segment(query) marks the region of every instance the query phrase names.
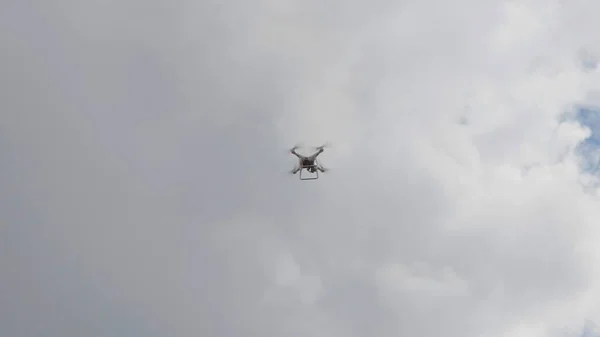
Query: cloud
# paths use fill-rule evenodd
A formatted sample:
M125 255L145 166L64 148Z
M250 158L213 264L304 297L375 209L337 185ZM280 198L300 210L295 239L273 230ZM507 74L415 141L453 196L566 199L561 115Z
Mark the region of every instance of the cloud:
M597 179L584 172L581 146L595 134L572 117L580 106L598 108L599 72L589 65L600 51L593 16L598 6L593 2L491 1L464 0L460 5L439 1L372 2L260 1L224 4L184 1L172 3L131 1L122 2L14 2L0 13L0 36L7 46L1 66L0 152L6 163L1 171L0 264L0 331L6 336L186 336L190 335L243 336L578 336L600 319L598 201L597 190L582 183ZM316 182L304 183L285 173L295 164L284 150L300 140L309 145L330 141L334 146L322 155L326 165L335 168Z

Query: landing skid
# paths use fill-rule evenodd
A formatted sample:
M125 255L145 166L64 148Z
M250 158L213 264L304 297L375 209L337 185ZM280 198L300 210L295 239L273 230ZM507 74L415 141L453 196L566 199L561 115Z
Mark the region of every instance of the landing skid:
M299 175L299 179L302 180L315 180L319 178L319 173L318 168L315 172L315 175L308 178L304 177L303 179L302 173L306 168L310 168L310 166L308 167L304 167L300 170Z

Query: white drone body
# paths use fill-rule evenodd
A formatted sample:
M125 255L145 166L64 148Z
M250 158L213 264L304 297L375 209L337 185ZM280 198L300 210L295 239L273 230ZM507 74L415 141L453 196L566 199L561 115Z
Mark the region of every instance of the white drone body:
M325 145L314 148L316 152L309 156L304 156L296 152L297 146L293 147L289 152L293 154L298 158L298 163L294 169L289 173L295 174L300 172L299 176L300 180L311 180L318 179L319 175L319 171L323 173L327 171L317 160L317 156L321 154L324 150ZM305 170L311 173L315 173L316 175L310 178L302 177L302 171Z

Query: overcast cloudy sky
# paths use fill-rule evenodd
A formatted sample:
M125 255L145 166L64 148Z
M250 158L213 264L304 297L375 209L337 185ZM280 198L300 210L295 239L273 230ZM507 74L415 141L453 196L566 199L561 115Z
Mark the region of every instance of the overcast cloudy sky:
M600 2L593 0L414 0L334 1L298 0L209 1L101 0L7 1L0 11L0 335L8 337L189 337L384 337L409 336L432 337L593 337L600 320L600 200L590 165L596 161L600 76L596 66L600 50ZM321 155L324 164L333 170L316 181L302 182L287 173L296 162L285 150L298 142L315 146L326 140L334 146Z

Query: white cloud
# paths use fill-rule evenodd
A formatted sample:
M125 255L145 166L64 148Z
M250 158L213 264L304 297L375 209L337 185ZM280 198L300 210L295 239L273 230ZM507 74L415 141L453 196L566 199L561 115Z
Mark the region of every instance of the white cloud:
M476 11L469 14L477 19L460 21L457 12L468 11L467 6L458 6L440 15L432 8L406 5L401 11L410 13L412 36L403 29L380 31L371 27L367 40L370 45L354 63L371 62L370 67L347 67L346 71L357 82L368 73L380 71L371 86L345 98L350 103L360 96L373 98L362 109L367 117L351 119L347 124L337 123L339 111L321 113L319 123L298 113L297 118L321 130L328 127L333 135L362 121L362 135L333 138L350 144L369 143L357 148L375 151L368 163L357 165L363 169L373 164L378 175L365 177L365 184L385 188L388 193L374 192L378 187L348 189L364 195L365 203L358 209L351 203L339 202L353 214L365 212L364 233L383 230L389 241L372 242L383 250L393 252L392 245L402 245L414 239L422 245L406 255L387 255L369 263L381 265L365 269L403 270L394 260L410 263L414 256L444 268L462 269L464 281L477 290L462 299L454 299L454 306L469 303L479 309L463 312L465 329L480 317L489 324L475 331L489 335L517 336L524 333L529 336L580 332L585 319L597 320L591 298L597 298L597 252L578 250L583 241L598 242L596 198L580 189L578 161L572 150L590 133L575 124L558 122L562 114L597 89L597 74L583 72L575 61L579 46L566 38L566 32L572 29L564 17L578 6L596 7L588 4L513 1L504 4L503 18L481 18ZM389 271L382 291L399 304L397 316L420 306L395 297L392 289L409 287L415 295L428 290L435 307L453 310L438 293L440 285L428 279L418 279ZM393 214L389 208L377 213L367 200L377 203L393 204L402 212L420 214L412 205L429 200L428 211L438 216L419 216L411 222L403 222L411 216L382 219L381 214ZM486 301L484 294L499 288L504 290L497 303ZM411 332L415 334L431 313L432 307L427 307ZM343 161L347 170L353 170L351 151ZM467 126L452 125L466 112ZM417 201L408 202L400 195L411 192ZM339 66L351 58L340 55L340 60L331 63ZM461 328L444 331L445 335L460 334ZM316 92L311 98L326 102ZM340 189L345 184L332 175ZM349 216L340 215L331 218L347 220ZM406 29L399 17L394 23ZM556 33L561 33L562 43L557 43ZM436 202L449 203L440 209ZM570 31L574 36L586 32ZM380 26L390 29L385 21ZM364 244L371 240L358 240ZM429 234L412 234L425 231Z
M162 336L208 335L213 336L578 336L588 321L600 322L600 209L597 191L583 188L576 148L590 133L579 124L559 119L578 104L598 104L599 71L581 68L580 58L600 55L596 14L600 5L592 1L426 1L326 2L289 0L234 3L227 5L181 1L166 7L159 2L126 2L125 11L115 4L83 6L45 4L43 10L19 4L14 10L26 19L0 21L12 31L3 80L2 152L10 164L2 173L2 222L9 254L2 254L0 262L12 277L0 285L0 293L9 294L0 304L0 332L7 335L79 336L84 326L103 327L120 315L138 334ZM336 170L309 184L283 174L295 163L279 151L299 141L311 146L329 140L334 146L322 158ZM119 320L106 335L124 334ZM31 320L31 315L49 318L42 324Z

